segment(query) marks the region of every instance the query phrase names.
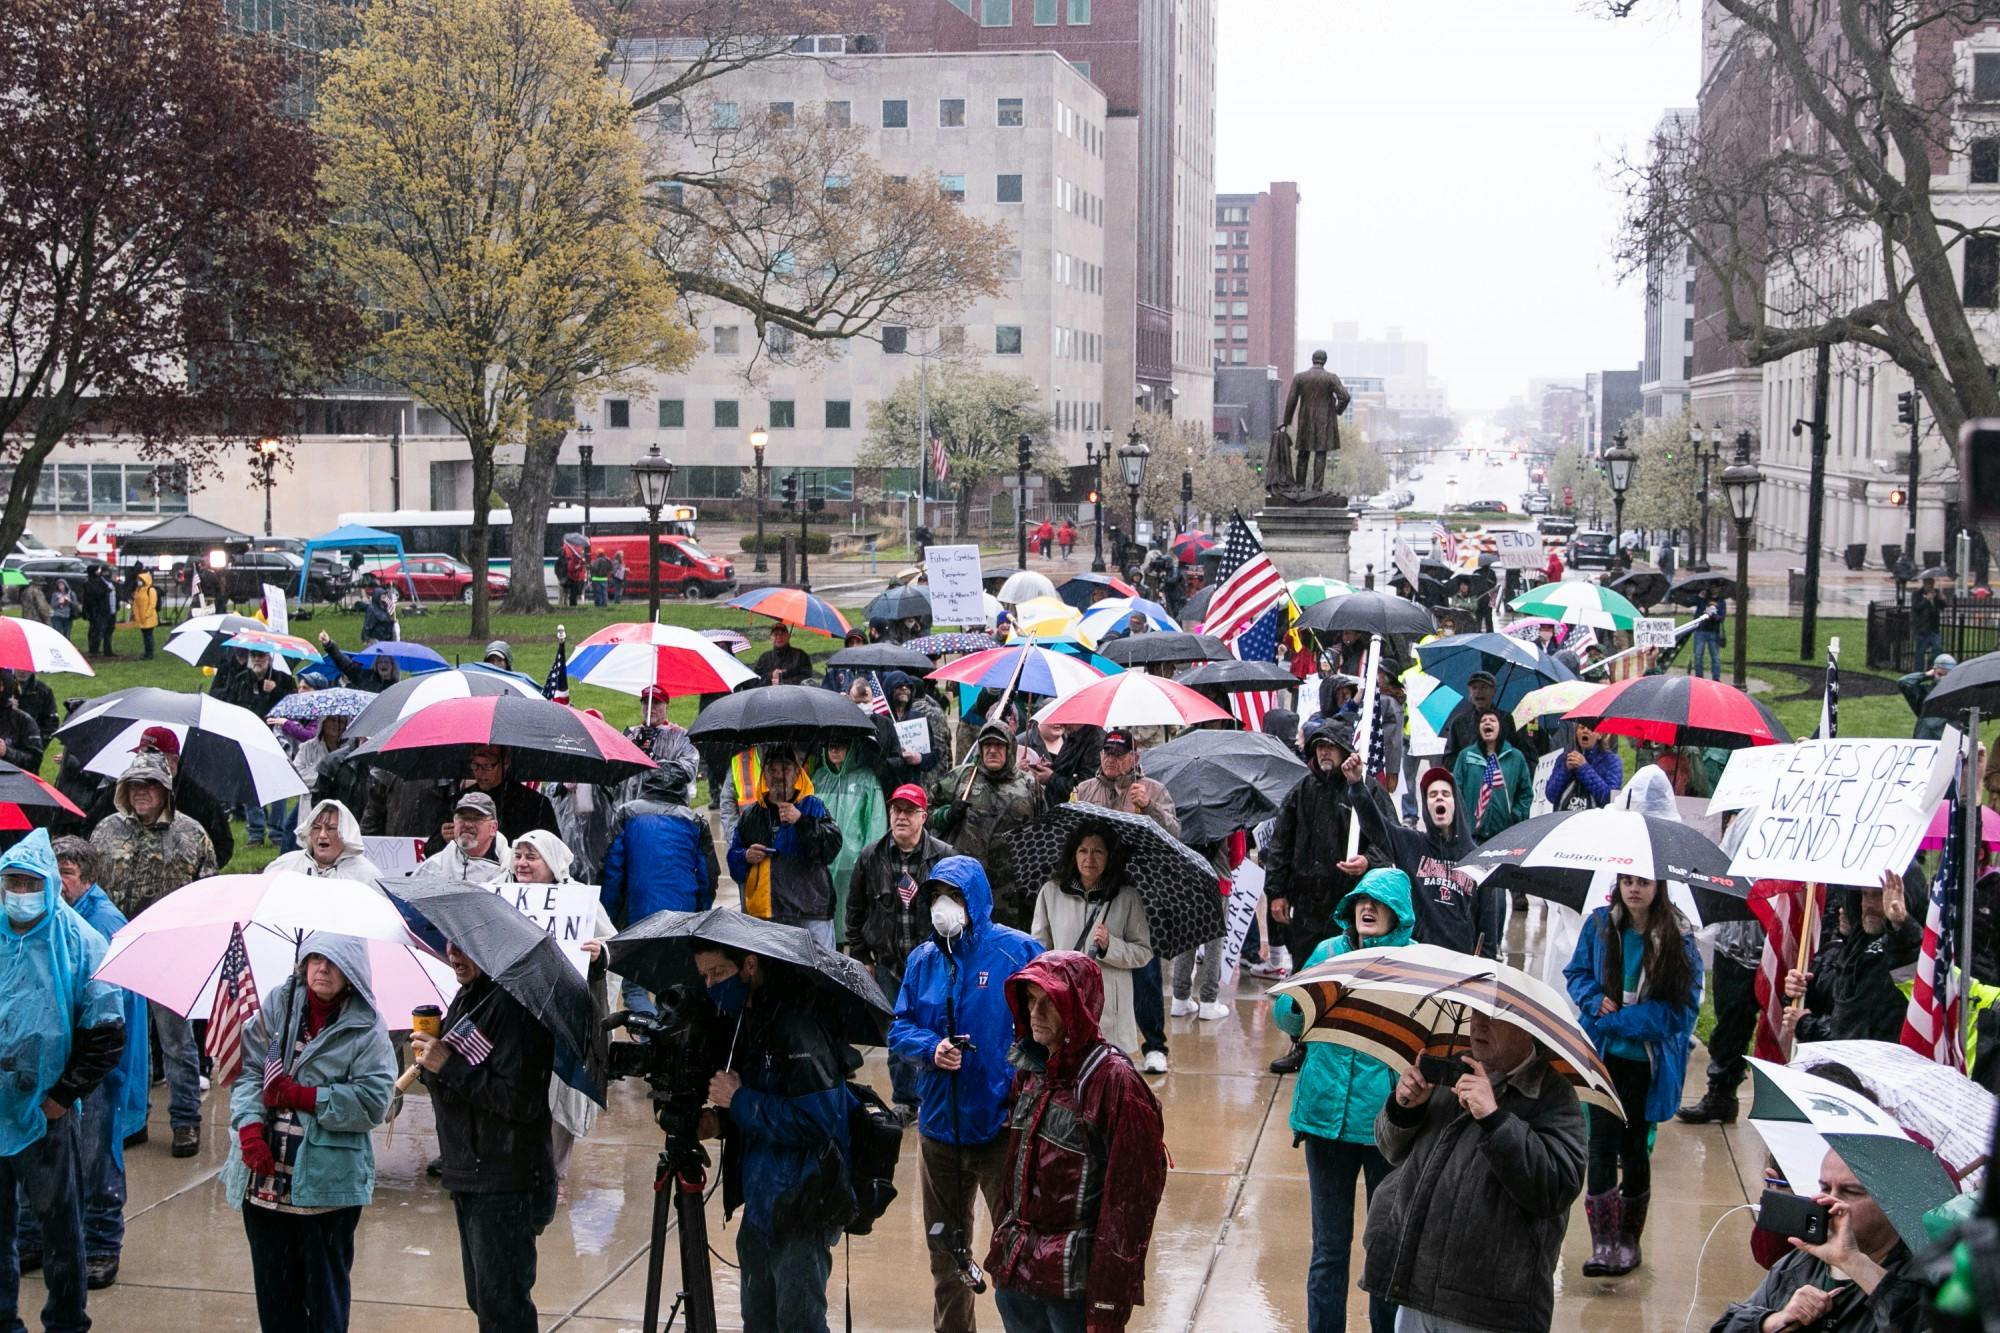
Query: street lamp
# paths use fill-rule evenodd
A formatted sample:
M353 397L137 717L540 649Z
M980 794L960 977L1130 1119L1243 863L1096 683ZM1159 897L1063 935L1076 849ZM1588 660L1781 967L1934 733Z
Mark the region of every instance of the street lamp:
M1092 470L1091 486L1087 497L1093 507L1093 557L1091 568L1093 572L1104 573L1106 568L1103 547L1103 487L1102 466L1111 452L1109 440L1105 440L1100 447L1096 441L1085 439L1086 463Z
M1694 572L1709 572L1708 551L1711 491L1710 482L1711 461L1719 461L1721 443L1723 436L1720 424L1716 423L1709 428L1704 449L1704 436L1697 422L1690 430L1690 436L1700 468L1700 480L1696 498L1700 508L1700 521L1698 541L1691 545L1690 569Z
M1027 473L1032 454L1033 440L1028 433L1017 434L1017 486L1016 507L1017 545L1017 566L1024 570L1028 568L1027 533Z
M1137 509L1140 492L1144 484L1151 451L1149 446L1142 438L1135 422L1129 431L1126 445L1117 451L1125 482L1129 491L1131 516L1128 540L1133 546L1137 546Z
M764 545L765 473L765 452L769 438L768 430L761 425L751 432L750 438L754 459L754 486L756 537L756 546L753 564L753 572L764 573L767 567Z
M264 494L264 534L267 538L273 535L272 493L274 481L273 469L279 441L269 436L259 439L257 444L258 460Z
M1735 458L1730 466L1721 473L1720 482L1735 520L1737 529L1737 573L1736 638L1733 667L1735 684L1741 689L1746 686L1747 608L1749 598L1748 561L1751 526L1755 517L1761 483L1761 472L1749 461L1750 433L1747 429L1737 433Z
M1614 558L1622 556L1624 531L1622 517L1626 491L1630 485L1638 457L1628 446L1626 433L1621 429L1615 434L1612 448L1604 452L1603 457L1614 497Z
M648 513L648 561L649 623L658 621L660 607L659 551L660 515L667 498L676 468L674 463L662 455L659 444L655 439L645 456L631 464L631 471L636 481L642 503Z
M1181 502L1180 530L1184 532L1189 529L1190 507L1193 497L1193 477L1191 469L1184 469L1181 478L1180 498Z
M591 519L591 496L592 464L594 449L587 436L585 440L579 447L582 492L583 498L583 531L587 538Z

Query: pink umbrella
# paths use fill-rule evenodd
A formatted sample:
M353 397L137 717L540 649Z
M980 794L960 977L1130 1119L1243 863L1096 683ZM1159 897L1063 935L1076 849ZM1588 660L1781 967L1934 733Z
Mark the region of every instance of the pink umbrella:
M1183 725L1230 719L1230 714L1196 691L1164 677L1153 676L1139 671L1129 671L1105 678L1069 694L1035 713L1036 720L1101 727Z
M1945 842L1951 805L1947 803L1939 805L1919 845L1920 850L1931 850L1941 848ZM1981 805L1981 840L1988 850L2000 849L2000 813Z

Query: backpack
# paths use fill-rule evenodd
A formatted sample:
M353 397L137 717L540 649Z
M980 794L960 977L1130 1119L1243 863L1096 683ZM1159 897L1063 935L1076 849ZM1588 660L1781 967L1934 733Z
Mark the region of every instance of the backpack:
M886 1105L874 1088L854 1081L846 1084L851 1099L848 1120L849 1144L849 1178L854 1200L854 1211L843 1227L848 1235L866 1236L899 1193L893 1181L904 1138L904 1126L899 1114Z

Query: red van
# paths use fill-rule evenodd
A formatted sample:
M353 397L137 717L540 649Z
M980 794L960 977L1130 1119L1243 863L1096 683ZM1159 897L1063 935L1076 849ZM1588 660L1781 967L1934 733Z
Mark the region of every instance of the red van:
M733 563L709 552L689 537L663 532L659 538L658 574L661 596L691 600L729 595L736 589L737 581ZM589 541L593 559L600 552L611 558L623 552L627 571L625 590L626 598L647 597L651 590L645 575L647 561L648 537L641 535L592 536Z

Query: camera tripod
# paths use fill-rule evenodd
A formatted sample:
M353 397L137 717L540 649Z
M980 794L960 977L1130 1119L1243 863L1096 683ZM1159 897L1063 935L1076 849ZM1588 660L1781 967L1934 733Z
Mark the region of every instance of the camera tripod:
M687 1333L717 1333L717 1323L704 1208L704 1196L707 1184L707 1155L691 1128L670 1128L656 1168L647 1268L643 1323L644 1333L658 1333L669 1200L678 1226L681 1285L666 1319L669 1330L684 1307Z

